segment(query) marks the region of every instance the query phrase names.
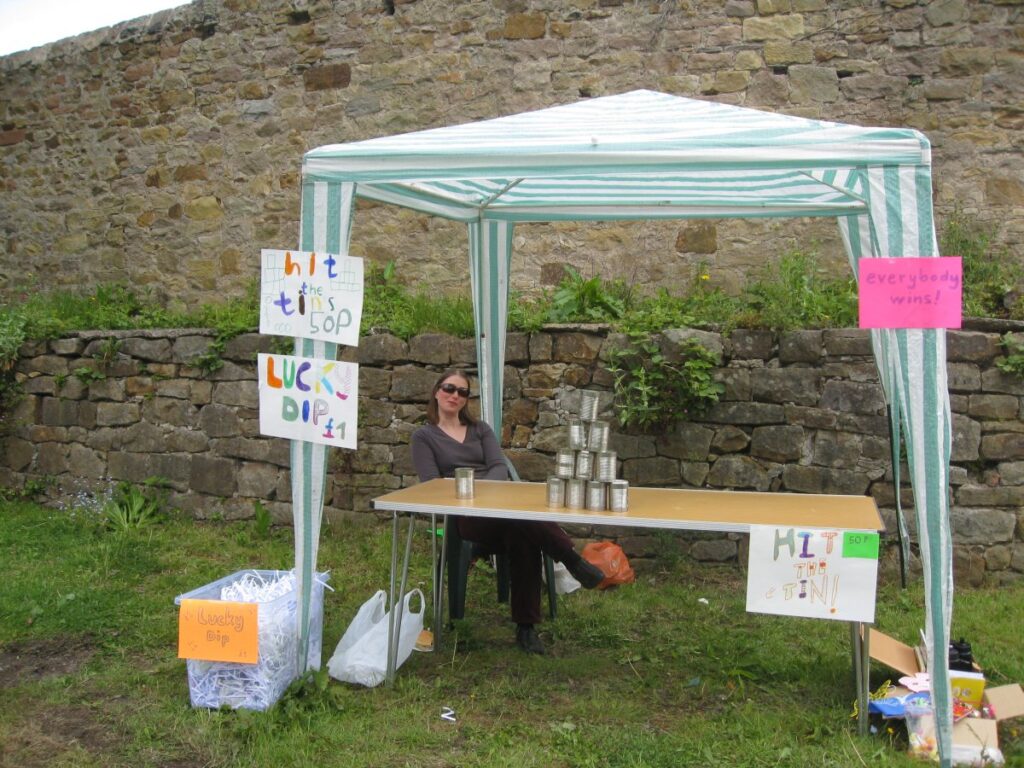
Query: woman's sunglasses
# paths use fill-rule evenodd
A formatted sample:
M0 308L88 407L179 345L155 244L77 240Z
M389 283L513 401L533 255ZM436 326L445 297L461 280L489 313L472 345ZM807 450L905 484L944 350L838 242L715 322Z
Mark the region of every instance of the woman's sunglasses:
M450 394L458 393L459 396L463 398L469 398L470 394L470 389L467 387L459 387L451 383L444 383L439 388L443 393Z

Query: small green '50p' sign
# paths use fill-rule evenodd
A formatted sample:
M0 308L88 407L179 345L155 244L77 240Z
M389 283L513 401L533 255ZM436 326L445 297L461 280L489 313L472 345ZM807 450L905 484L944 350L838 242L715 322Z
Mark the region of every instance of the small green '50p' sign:
M868 532L846 531L843 536L842 557L849 558L877 559L879 552L879 534L875 532Z

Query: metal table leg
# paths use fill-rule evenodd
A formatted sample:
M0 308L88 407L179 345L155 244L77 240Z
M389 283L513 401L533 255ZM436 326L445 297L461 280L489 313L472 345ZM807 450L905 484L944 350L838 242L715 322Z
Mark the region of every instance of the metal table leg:
M415 516L410 512L407 538L401 576L399 594L395 595L395 586L397 562L398 536L399 525L397 511L393 517L393 532L391 574L390 581L390 601L387 656L386 682L389 686L393 683L397 668L398 641L401 631L402 615L404 608L404 599L408 578L408 572L415 520Z

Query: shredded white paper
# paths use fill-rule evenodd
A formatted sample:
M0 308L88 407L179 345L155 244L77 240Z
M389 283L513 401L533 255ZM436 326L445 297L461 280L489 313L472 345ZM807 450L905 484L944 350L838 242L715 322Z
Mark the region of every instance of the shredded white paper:
M258 623L259 660L257 664L247 664L190 660L187 665L192 706L218 708L223 707L265 710L273 705L299 673L296 668L298 639L296 635L297 617L296 580L293 572L263 574L256 571L250 571L221 589L220 600L259 604ZM313 602L310 620L310 637L306 668L319 666L321 652L324 581L316 577L313 586Z

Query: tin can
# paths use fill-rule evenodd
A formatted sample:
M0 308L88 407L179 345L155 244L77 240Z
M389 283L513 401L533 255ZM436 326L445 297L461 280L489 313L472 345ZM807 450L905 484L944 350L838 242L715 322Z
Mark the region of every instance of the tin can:
M586 507L588 510L601 511L605 511L605 483L594 480L586 482Z
M580 413L580 418L584 421L593 421L597 418L599 403L597 391L587 390L581 390Z
M565 480L557 476L548 476L546 483L546 488L547 506L557 508L563 507L565 503Z
M580 479L587 480L591 479L593 467L593 455L588 451L579 451L576 455L575 477Z
M623 513L628 510L628 494L629 484L627 480L618 479L612 481L609 485L609 492L608 507L612 512Z
M574 478L566 481L565 502L565 506L571 509L582 509L585 504L585 480Z
M569 448L574 451L586 449L586 434L583 422L578 417L570 417L568 421L569 439Z
M575 452L571 450L560 450L556 452L554 475L560 478L568 479L574 476L576 460Z
M471 468L455 468L456 499L472 499L474 496L474 470Z
M610 482L616 479L617 461L617 454L612 451L604 451L597 454L594 470L594 479L604 482Z
M589 422L589 433L587 443L588 450L595 452L603 452L608 450L609 426L608 422L599 420Z

